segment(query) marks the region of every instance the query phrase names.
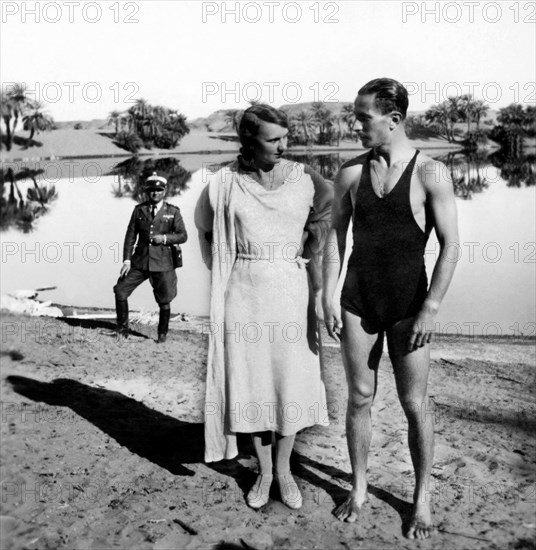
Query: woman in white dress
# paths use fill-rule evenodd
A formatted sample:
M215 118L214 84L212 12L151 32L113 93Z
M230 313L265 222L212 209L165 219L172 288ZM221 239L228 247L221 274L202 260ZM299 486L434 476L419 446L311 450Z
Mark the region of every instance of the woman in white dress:
M329 225L332 186L307 166L282 158L287 144L288 125L285 114L267 105L254 105L245 111L239 127L241 154L235 162L208 176L209 183L201 194L195 213L201 241L211 249L206 258L212 266L210 335L205 410L205 458L207 462L233 458L237 455L236 433L251 433L259 464L259 475L246 500L251 507L259 508L266 504L274 473L271 442L275 443L275 474L284 504L295 509L302 506L302 497L290 470L289 461L297 431L315 424L328 425L325 389L321 379L314 304L321 287L320 274L320 250ZM310 256L309 265L301 254Z

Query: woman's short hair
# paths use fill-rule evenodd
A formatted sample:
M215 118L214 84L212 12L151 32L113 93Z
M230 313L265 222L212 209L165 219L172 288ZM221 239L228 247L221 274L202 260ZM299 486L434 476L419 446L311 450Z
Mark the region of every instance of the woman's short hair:
M249 159L252 157L255 140L261 125L261 121L276 124L284 128L288 128L288 119L284 112L265 104L255 104L244 111L238 127L238 135L242 146L240 152L244 158Z
M367 83L359 90L358 95L374 95L374 107L384 115L394 111L400 112L405 120L409 103L407 90L401 83L393 79L387 78L377 78Z

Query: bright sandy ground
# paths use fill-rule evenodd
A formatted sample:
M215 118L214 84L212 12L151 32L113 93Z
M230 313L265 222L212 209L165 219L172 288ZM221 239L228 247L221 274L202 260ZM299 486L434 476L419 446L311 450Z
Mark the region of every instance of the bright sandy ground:
M203 463L202 413L207 339L201 332L201 321L175 322L167 344L154 343L155 326L134 326L140 334L123 345L98 331L109 324L105 321L74 327L59 319L41 319L5 314L2 320L1 428L2 549L194 549L198 548L243 549L381 549L385 548L508 549L534 548L535 518L535 340L438 339L433 345L430 393L436 425L436 455L430 490L437 529L431 541L417 542L403 538L403 525L408 513L413 480L412 468L406 441L406 424L397 401L390 363L384 354L379 371L380 387L373 410L374 433L369 463L370 500L358 524L339 523L331 513L349 489L349 469L344 424L346 385L338 347L325 347L325 378L329 402L330 428L311 428L298 435L293 469L304 496L304 507L296 512L283 506L275 489L269 504L258 513L248 508L243 497L255 479L255 461L245 439L238 460L208 465Z

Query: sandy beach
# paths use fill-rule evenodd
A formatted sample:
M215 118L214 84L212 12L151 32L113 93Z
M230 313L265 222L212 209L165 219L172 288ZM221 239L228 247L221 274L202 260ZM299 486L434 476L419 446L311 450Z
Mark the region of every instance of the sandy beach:
M358 524L339 523L331 513L350 487L344 420L347 391L338 347L324 347L324 376L329 402L329 428L310 428L298 434L293 468L304 496L304 508L294 512L282 505L275 490L268 505L258 513L246 507L245 494L255 479L255 461L247 439L239 441L241 452L237 460L208 465L203 462L203 401L207 340L200 319L173 322L169 340L161 346L154 342L155 326L135 324L135 335L123 344L101 332L113 322L39 318L5 313L2 320L1 392L2 484L1 549L194 549L403 548L534 549L535 469L535 339L508 339L437 337L433 345L430 390L433 406L422 414L433 414L436 427L436 454L430 490L437 529L431 541L415 542L402 537L410 503L414 477L406 442L406 424L397 400L390 362L384 353L379 372L380 387L373 409L374 432L369 462L370 500Z

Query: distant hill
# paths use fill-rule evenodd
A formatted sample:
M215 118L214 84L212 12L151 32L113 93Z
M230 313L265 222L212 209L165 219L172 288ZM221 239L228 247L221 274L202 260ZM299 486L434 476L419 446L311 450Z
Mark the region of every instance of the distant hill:
M113 125L108 125L107 120L105 119L95 119L88 121L81 120L69 121L55 121L56 129L78 129L100 131L114 131ZM79 129L74 127L80 125Z
M222 109L214 112L207 117L199 117L192 120L188 120L188 124L192 130L202 131L212 133L235 133L232 125L227 118L228 114L236 109ZM97 131L102 132L114 132L114 126L108 124L107 119L95 119L88 121L60 121L55 123L58 129L75 129L76 124L81 125L80 129ZM299 113L300 111L312 108L312 102L303 102L305 103L287 104L278 107L282 110L290 117ZM352 104L352 102L327 102L323 104L328 110L335 114L339 114L345 105ZM491 110L487 114L486 120L496 125L496 119L499 111ZM412 116L422 115L426 111L410 111L407 115Z

